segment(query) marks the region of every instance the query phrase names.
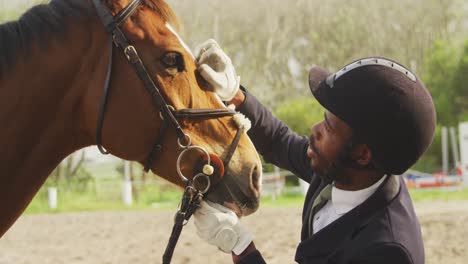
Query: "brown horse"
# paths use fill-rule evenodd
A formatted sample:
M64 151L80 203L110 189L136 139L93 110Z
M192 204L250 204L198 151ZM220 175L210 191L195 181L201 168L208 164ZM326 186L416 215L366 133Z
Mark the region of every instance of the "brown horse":
M96 12L91 0L53 0L49 4L37 6L26 12L19 20L0 25L0 236L4 234L24 210L51 172L67 155L81 148L97 144L96 137L99 106L103 96L103 88L110 59L109 37ZM193 56L177 35L176 31L178 23L173 12L163 0L144 0L133 15L120 26L123 33L137 50L152 80L158 87L166 102L176 109L225 108L221 101L208 89L196 70L197 66ZM158 109L152 101L142 82L120 50L114 48L108 100L102 131L102 144L110 153L123 159L137 161L143 164L151 150L162 122ZM225 184L218 184L208 195L207 199L229 206L240 215L247 215L255 211L258 205L261 171L261 162L253 145L244 132L229 165L229 169L223 180ZM215 118L178 119L183 131L190 135L192 144L201 146L219 157L225 155L238 129L230 116ZM175 131L168 127L164 140L162 153L150 168L154 173L181 187L182 183L176 171L176 160L180 152ZM129 0L103 1L114 15L127 6ZM185 169L195 166L196 158L191 155L183 161Z

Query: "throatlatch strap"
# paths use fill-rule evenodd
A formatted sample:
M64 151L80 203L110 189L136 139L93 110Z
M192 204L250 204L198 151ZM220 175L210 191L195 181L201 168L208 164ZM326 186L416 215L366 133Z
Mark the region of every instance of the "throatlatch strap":
M113 50L113 44L111 39L109 42L109 62L107 70L104 88L100 106L99 109L98 122L97 126L96 139L96 143L99 150L102 154L109 154L109 153L102 145L102 131L104 119L108 98L110 81L112 69L113 62L113 58L112 54Z
M162 145L164 137L166 131L168 126L166 121L163 120L157 136L155 142L155 144L145 163L144 170L146 173L150 170L152 165L156 159L158 155L162 150Z

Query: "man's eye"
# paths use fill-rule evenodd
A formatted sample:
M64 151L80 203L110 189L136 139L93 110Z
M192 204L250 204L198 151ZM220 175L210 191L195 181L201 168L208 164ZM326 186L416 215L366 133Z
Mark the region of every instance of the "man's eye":
M175 52L169 52L165 54L164 54L162 58L161 57L161 62L165 68L176 68L180 71L183 70L183 61L182 57L179 53Z

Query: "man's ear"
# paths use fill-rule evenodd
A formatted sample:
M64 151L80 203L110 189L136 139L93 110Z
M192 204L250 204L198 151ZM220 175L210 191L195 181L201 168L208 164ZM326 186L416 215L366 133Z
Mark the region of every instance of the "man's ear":
M351 159L357 164L361 166L366 166L371 163L372 159L372 152L370 148L365 144L358 144L353 147L353 148L351 152Z

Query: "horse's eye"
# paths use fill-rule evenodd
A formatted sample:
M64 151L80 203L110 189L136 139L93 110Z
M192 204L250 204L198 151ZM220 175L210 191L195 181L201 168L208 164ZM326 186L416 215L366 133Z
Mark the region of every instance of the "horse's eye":
M179 71L183 69L183 61L182 57L179 53L175 52L169 52L165 54L162 56L161 61L163 65L164 66L168 68L177 68Z

